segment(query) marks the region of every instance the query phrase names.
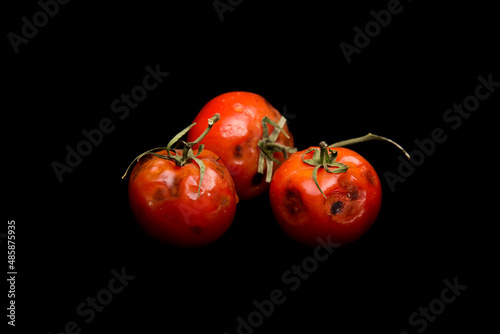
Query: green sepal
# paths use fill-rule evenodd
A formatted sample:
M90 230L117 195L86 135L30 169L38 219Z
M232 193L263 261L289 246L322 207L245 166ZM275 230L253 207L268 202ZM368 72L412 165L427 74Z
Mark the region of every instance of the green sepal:
M259 140L258 145L261 151L259 155L258 166L257 172L264 175L264 166L266 166L266 182L271 182L273 173L273 163L281 164L281 162L272 155L276 152L282 152L286 160L289 154L297 152L297 149L293 147L289 147L275 142L276 141L280 132L284 134L288 138L290 138L288 134L282 129L286 122L286 118L282 116L277 124L265 115L261 121L263 129L263 136L261 140ZM274 126L273 132L269 134L268 124Z
M202 182L206 169L205 165L201 159L197 158L202 152L204 148L203 144L199 145L197 154L195 155L192 147L201 141L208 133L213 125L220 119L220 115L217 113L208 120L208 127L194 142L187 142L179 140L197 123L193 123L180 132L170 140L166 147L159 147L146 151L135 158L130 164L122 177L122 179L126 176L129 170L134 163L139 161L143 156L150 154L166 160L174 161L177 166L182 167L191 161L195 161L199 167L200 171L200 178L198 186L198 197L200 197L200 191ZM177 147L181 142L184 146L182 155L178 155L176 150L171 147L173 146ZM167 150L167 155L158 154L154 152L163 150Z
M313 169L312 176L313 180L322 195L326 198L326 196L319 185L317 178L317 173L319 168L323 168L326 172L331 173L342 173L348 171L348 166L336 161L337 155L337 151L330 149L325 142L320 142L320 148L313 148L307 149L301 157L303 162L307 164L316 167ZM305 159L304 156L312 151L314 156L310 159ZM329 169L334 167L336 169Z
M317 178L317 173L320 167L322 167L321 165L317 165L313 170L312 175L313 180L323 196L326 198L326 197L319 185Z
M170 150L173 145L179 141L179 139L183 137L196 123L193 123L180 132L167 144L166 149L168 153L169 157L170 155ZM186 142L185 144L187 144Z
M200 178L197 192L199 198L200 196L200 190L203 178L204 177L206 168L205 165L202 160L193 156L191 159L195 161L198 165L200 170Z

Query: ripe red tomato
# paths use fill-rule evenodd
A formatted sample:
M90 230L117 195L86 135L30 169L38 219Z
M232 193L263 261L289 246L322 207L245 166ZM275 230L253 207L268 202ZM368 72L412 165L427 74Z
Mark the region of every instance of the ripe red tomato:
M220 115L216 114L208 120L208 128L196 139L192 142L183 142L184 149L173 149L172 147L194 124L190 125L174 137L166 147L161 147L150 150L138 156L132 163L137 162L130 176L128 191L131 209L136 219L147 233L158 240L182 247L198 247L207 245L213 242L223 235L229 228L234 217L238 198L234 184L229 172L217 155L208 150L203 150L204 146L200 145L196 151L191 148L201 141L219 119Z
M308 245L317 245L319 238L341 244L351 243L363 235L372 225L378 215L381 205L381 185L377 174L369 162L357 153L347 148L335 147L327 150L325 145L326 152L320 147L315 147L295 153L277 169L270 186L270 200L273 212L279 224L286 234L296 241ZM326 162L329 172L322 166L319 160L323 151L333 159ZM317 185L313 177L314 171L317 175ZM317 164L310 164L316 160ZM338 152L335 157L334 151Z
M148 234L154 238L180 247L198 247L208 245L222 236L229 228L235 215L237 199L234 184L228 171L222 162L214 153L204 149L197 158L203 161L205 166L205 171L198 198L198 189L200 174L198 164L191 162L179 168L174 162L150 155L141 158L131 173L128 190L131 209L136 219ZM158 154L166 155L167 151L159 151ZM177 150L177 154L181 154L183 150Z
M215 113L220 113L221 119L203 139L203 143L207 148L220 156L233 178L239 198L244 199L252 198L268 190L271 174L267 183L265 172L269 166L272 173L277 168L278 162L285 161L285 155L280 149L284 146L287 154L297 151L292 148L294 141L285 122L281 127L282 131L275 130L277 136L275 140L263 138L266 134L264 126L268 128L267 134L272 138L275 127L269 122L262 124L265 117L279 126L282 115L274 108L262 96L248 92L237 91L225 93L212 99L203 107L194 120L197 124L191 128L188 134L188 142L198 137L204 131L203 121ZM273 162L269 157L264 164L265 157L259 146L261 139L264 144L269 144L270 155L277 160ZM259 158L261 161L262 173L258 172Z

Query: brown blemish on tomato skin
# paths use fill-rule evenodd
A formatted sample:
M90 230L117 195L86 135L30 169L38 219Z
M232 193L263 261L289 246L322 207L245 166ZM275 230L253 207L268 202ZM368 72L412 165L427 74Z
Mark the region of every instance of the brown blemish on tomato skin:
M299 191L295 189L291 188L287 188L285 194L286 198L285 199L285 206L290 214L294 215L302 211L304 204L303 202Z
M348 190L347 197L351 199L352 200L358 199L359 197L359 191L357 186L353 185Z
M227 196L224 196L219 200L220 204L221 207L225 207L229 205L231 201L231 198Z
M228 169L221 163L223 162L218 160L220 160L220 157L219 157L215 160L210 160L213 161L215 166L214 167L215 170L221 179L225 179L226 175L225 169L226 170Z
M171 187L170 188L171 195L174 197L179 197L179 196L181 192L180 185L181 187L181 180L178 178L174 178L174 180Z
M143 169L145 164L155 156L151 155L145 155L147 156L143 156L137 163L132 170L130 174L130 183L134 182Z
M197 235L201 233L203 229L202 228L201 226L195 225L194 226L190 226L190 230L195 234L197 234Z
M180 196L181 192L181 188L182 178L174 175L169 175L165 180L165 184L169 191L171 196L176 198ZM165 198L167 197L166 195Z
M364 171L363 175L368 181L371 185L374 185L375 183L375 179L371 171L372 170L366 169L368 170Z
M225 179L225 173L223 168L220 164L216 163L214 168L216 172L221 179Z
M262 181L264 177L264 175L260 173L256 173L252 178L251 183L253 186L258 186Z
M235 148L235 149L233 153L234 158L238 159L242 158L243 154L242 153L242 149L243 149L241 145L237 145Z
M332 203L330 211L331 214L335 215L340 212L341 212L343 207L344 207L344 203L341 201L337 201Z
M157 202L165 200L167 197L168 196L167 191L165 187L161 186L160 188L159 186L153 196L153 201Z
M150 160L154 157L152 154L148 154L144 156L138 161L138 164L142 165L146 163L146 162Z
M343 177L339 179L338 183L341 188L344 189L347 194L347 197L351 199L351 200L355 200L359 198L359 190L357 185L355 184L349 179Z

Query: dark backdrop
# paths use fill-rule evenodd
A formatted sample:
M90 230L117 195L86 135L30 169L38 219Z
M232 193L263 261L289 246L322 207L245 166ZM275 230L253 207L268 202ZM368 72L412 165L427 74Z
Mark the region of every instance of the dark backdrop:
M473 104L480 76L495 83L500 81L498 42L499 25L492 6L455 3L438 6L432 1L385 1L324 3L250 0L217 2L219 8L232 8L219 15L212 1L118 2L114 5L76 1L47 7L52 16L40 14L41 4L32 0L3 11L4 33L3 163L4 197L2 234L7 232L7 221L16 221L16 331L52 332L119 333L138 326L145 333L238 333L238 316L247 319L257 309L253 302L267 300L274 289L282 290L286 298L253 332L362 333L371 332L450 333L466 327L482 333L497 311L488 302L495 301L494 264L497 187L494 145L500 86L492 84L478 91L491 94L477 105ZM267 195L240 203L231 229L217 243L198 250L180 250L153 241L137 226L127 204L127 181L120 178L132 158L149 148L165 145L173 135L192 122L199 109L213 97L233 89L258 93L287 116L299 150L326 141L330 143L372 132L394 139L410 151L420 150L416 141L430 142L433 130L440 127L448 138L429 153L419 154L423 161L391 189L385 175L398 172L400 151L385 143L367 143L353 147L373 164L383 183L383 207L372 229L356 243L336 250L293 292L281 276L314 252L291 241L281 231L272 216ZM81 131L96 129L104 118L112 127L90 154L59 181L52 167L54 161L64 163L67 145L74 148L85 138ZM149 66L170 74L126 116L112 111L111 103L141 84ZM109 281L118 274L128 275L126 286L92 317L86 298L106 298ZM439 302L446 281L466 287L449 305ZM26 25L24 33L32 36L13 48L12 33L21 36L26 20L33 23L33 14L40 26L36 34ZM466 119L446 111L466 99L475 110ZM439 315L418 316L410 323L411 314L431 305ZM346 58L340 44L359 47ZM364 31L367 23L372 36L368 42L355 28ZM6 240L2 239L2 258L7 259ZM378 16L385 26L370 24ZM9 300L2 291L4 313ZM388 7L398 14L386 16ZM456 117L446 122L443 116Z

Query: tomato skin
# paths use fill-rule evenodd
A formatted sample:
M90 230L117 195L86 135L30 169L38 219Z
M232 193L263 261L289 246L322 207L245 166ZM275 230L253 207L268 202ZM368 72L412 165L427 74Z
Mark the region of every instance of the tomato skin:
M214 153L204 149L198 158L203 161L206 167L205 174L200 189L200 197L198 197L198 187L200 175L199 165L193 161L181 167L176 166L174 162L151 155L144 156L135 166L131 173L128 190L131 209L136 219L142 227L151 237L175 246L184 247L200 247L210 244L222 236L229 228L234 217L238 200L233 182L229 173L222 162ZM157 152L163 155L167 154L166 150ZM178 150L178 155L183 152Z
M303 162L302 157L306 150L295 153L277 169L270 186L270 200L273 213L284 232L293 239L303 244L313 246L318 244L318 237L326 241L329 237L331 241L342 245L350 243L361 237L372 225L376 219L380 210L382 192L379 178L373 167L359 154L349 149L340 147L331 149L338 152L337 161L350 167L345 173L328 173L322 168L318 169L317 176L318 183L327 198L325 199L314 182L312 175L314 167ZM313 152L304 155L304 159L311 159Z
M277 123L282 115L262 96L249 92L237 91L222 94L212 99L203 107L194 120L197 124L191 128L188 134L188 141L194 141L206 128L206 119L216 113L220 114L221 118L212 128L210 132L206 135L201 143L208 149L219 155L231 174L235 183L238 195L243 200L253 198L268 190L270 184L265 182L265 175L257 173L260 150L258 143L263 134L262 119L266 116ZM291 147L295 144L286 123L282 128L290 137L289 139L281 132L275 142ZM274 157L280 161L284 161L284 155L280 152L275 152ZM269 125L270 134L275 128ZM279 165L273 164L275 169Z

